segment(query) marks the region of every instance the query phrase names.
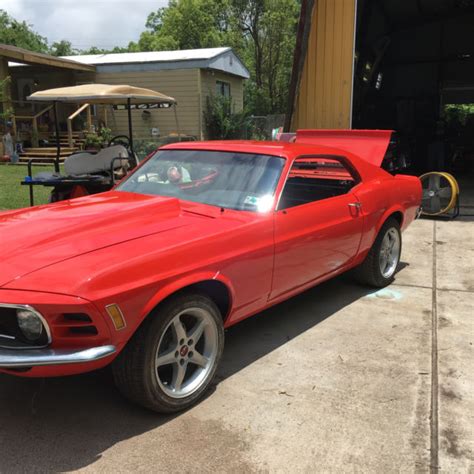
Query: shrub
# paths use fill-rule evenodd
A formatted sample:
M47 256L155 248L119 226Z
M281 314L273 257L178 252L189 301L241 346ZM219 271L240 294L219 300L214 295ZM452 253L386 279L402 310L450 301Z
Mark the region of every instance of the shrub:
M233 103L232 98L221 96L208 96L206 106L204 113L204 120L208 139L212 140L221 139L233 139L245 137L248 123L248 117L246 111L236 112L232 112Z
M94 133L87 133L85 137L84 146L86 149L89 148L95 148L97 149L102 147L103 142L100 136Z

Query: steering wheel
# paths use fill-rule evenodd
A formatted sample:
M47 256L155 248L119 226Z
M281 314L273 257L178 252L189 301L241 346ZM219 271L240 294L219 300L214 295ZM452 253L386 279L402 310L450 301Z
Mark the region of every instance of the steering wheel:
M110 148L110 146L119 144L125 146L129 154L130 155L128 159L130 164L131 169L135 168L139 163L138 159L135 153L131 154L130 143L130 138L126 135L119 135L114 137L109 141L108 145Z
M130 148L130 139L128 136L124 135L119 135L114 137L109 141L108 145L109 147L113 145L120 144L124 146L128 149Z

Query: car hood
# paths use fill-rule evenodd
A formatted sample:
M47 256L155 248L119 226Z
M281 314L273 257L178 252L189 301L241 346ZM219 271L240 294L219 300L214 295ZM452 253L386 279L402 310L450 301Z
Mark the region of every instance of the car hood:
M385 156L391 137L393 131L389 130L311 130L298 130L296 133L296 143L305 144L322 145L335 148L352 153L373 165L380 167Z
M114 191L48 205L0 213L0 287L27 274L53 264L97 250L131 240L189 225L193 217L182 216L179 200L172 198L166 198Z

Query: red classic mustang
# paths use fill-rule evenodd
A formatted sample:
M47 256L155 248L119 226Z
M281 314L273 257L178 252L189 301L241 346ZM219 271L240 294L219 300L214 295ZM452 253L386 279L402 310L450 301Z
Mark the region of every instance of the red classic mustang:
M0 372L27 377L46 377L82 373L111 364L117 386L127 397L155 411L172 412L186 408L198 400L212 381L224 347L224 328L353 267L361 281L381 288L391 282L398 267L401 249L401 233L416 217L422 196L418 178L390 174L380 168L391 132L333 132L301 131L294 142L184 142L161 148L110 192L0 214Z

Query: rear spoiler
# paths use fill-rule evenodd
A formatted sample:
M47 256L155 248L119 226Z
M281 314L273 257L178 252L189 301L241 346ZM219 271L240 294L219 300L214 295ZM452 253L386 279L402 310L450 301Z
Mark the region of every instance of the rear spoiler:
M323 129L315 130L310 129L306 130L299 130L295 133L285 133L277 134L276 139L280 141L295 142L301 144L309 144L327 146L339 149L353 154L376 166L380 167L387 151L393 131L391 130L335 130Z

